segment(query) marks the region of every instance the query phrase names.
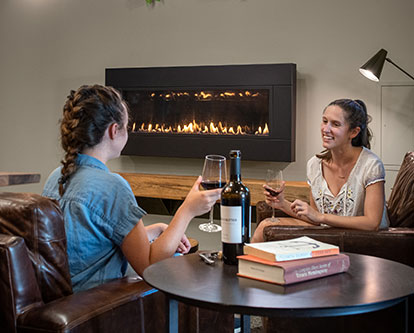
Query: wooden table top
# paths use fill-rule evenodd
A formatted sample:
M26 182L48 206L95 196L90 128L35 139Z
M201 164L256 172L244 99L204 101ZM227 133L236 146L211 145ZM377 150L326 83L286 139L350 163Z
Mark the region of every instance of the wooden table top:
M6 186L22 184L36 183L40 182L40 175L39 173L35 173L13 172L0 172L0 186Z
M184 200L190 189L197 178L196 176L169 175L161 174L127 173L121 172L119 174L129 182L133 192L136 197L143 197L167 199ZM289 200L302 199L300 200L309 201L309 186L306 182L298 181L286 181L285 190L285 198ZM264 191L262 186L265 181L261 179L248 179L241 179L245 185L249 188L251 195L251 205L255 206L257 202L264 199Z
M331 316L371 312L394 305L398 304L409 296L414 294L414 268L393 261L371 256L347 253L350 259L350 267L347 272L290 285L284 286L263 282L236 276L237 266L225 265L220 259L213 265L207 265L199 258L198 254L193 254L166 259L150 266L144 271L143 278L147 283L163 292L168 296L176 300L189 304L221 311L253 315L294 317Z

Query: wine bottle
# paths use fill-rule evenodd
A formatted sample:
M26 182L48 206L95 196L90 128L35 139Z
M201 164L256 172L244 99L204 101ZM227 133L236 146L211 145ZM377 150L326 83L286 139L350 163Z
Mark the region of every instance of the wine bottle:
M238 150L232 150L230 153L230 180L223 189L221 196L221 215L222 237L222 246L223 260L225 264L236 265L238 261L236 257L243 254L243 244L250 242L251 213L250 200L250 194L248 188L241 182L241 152Z

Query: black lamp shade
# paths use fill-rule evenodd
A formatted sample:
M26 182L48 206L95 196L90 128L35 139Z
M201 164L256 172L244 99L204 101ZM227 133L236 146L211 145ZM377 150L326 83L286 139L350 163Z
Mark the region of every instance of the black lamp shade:
M380 78L380 77L387 54L387 51L383 49L380 50L362 66L360 67L359 71L365 76L369 79L378 82Z

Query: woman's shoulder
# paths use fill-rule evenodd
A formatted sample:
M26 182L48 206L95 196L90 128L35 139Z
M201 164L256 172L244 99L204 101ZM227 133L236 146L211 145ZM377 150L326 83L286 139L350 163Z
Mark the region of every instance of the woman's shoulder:
M321 164L322 160L316 156L313 156L308 160L307 165L307 180L310 185L315 179L317 179L321 172Z
M321 165L322 159L314 155L307 161L307 166L308 170L311 169L319 169L320 165Z
M56 199L58 196L58 183L59 179L61 176L61 166L53 170L49 175L45 183L43 188L42 195L54 198Z
M364 147L359 161L359 167L358 169L360 174L363 174L366 179L366 184L369 184L375 181L384 180L385 178L385 169L383 163L379 157L373 152L371 150Z
M383 163L379 156L377 156L374 152L367 148L363 147L360 158L360 164L365 166L368 167L376 166L382 168L383 168Z
M115 190L118 191L122 189L131 190L129 184L123 177L116 173L104 170L95 169L92 173L91 170L84 169L80 169L76 175L79 181L86 181L91 186L96 185L99 189L103 189L107 191L111 191Z
M46 181L46 183L54 182L54 180L56 180L61 177L61 172L62 166L58 166L60 167L55 168L49 175Z
M378 156L371 150L365 147L362 147L361 157L362 157L366 160L378 161L382 163L382 162L379 156Z

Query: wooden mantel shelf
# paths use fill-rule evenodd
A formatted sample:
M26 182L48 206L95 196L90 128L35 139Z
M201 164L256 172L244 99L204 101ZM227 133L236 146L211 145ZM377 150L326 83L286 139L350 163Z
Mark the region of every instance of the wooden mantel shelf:
M8 186L21 184L38 183L40 180L40 175L39 173L35 173L13 172L0 172L0 186Z
M184 200L187 194L196 180L196 176L165 175L159 174L126 173L118 173L129 182L133 192L136 197L143 197L165 199ZM288 200L300 199L305 201L309 201L309 187L306 182L292 181L286 181L285 198ZM260 179L243 179L243 183L248 187L251 193L251 203L254 207L258 201L264 200L263 188L262 185L264 181Z

